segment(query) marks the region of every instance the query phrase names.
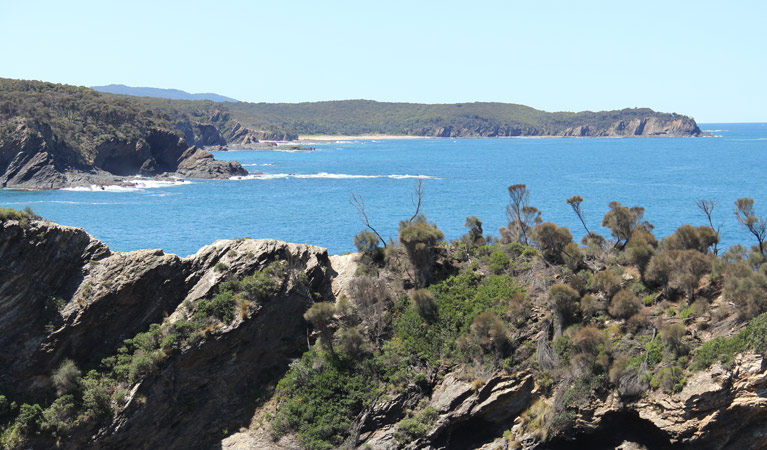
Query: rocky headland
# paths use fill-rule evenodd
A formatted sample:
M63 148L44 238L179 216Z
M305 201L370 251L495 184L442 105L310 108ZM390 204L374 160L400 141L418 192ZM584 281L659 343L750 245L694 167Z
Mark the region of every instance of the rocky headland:
M246 175L247 171L236 161L218 161L208 152L186 142L182 134L165 118L150 111L85 89L47 83L0 80L0 188L49 189L78 186L131 184L130 177L156 177L224 178ZM211 131L201 126L202 139L215 139L205 133Z

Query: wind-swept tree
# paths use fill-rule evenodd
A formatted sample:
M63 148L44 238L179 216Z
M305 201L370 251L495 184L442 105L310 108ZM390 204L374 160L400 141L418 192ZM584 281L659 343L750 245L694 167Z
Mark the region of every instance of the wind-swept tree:
M696 202L696 206L703 212L707 219L709 224L710 228L715 231L716 239L713 245L713 254L718 256L718 244L719 240L720 226L714 227L712 219L712 213L718 202L714 200L709 200L701 199Z
M529 205L529 197L530 193L525 184L517 184L508 187L510 198L509 203L506 208L507 218L509 223L505 234L514 240L527 244L528 240L527 234L534 225L542 222L540 211L536 208Z
M610 229L613 237L616 239L615 248L622 250L631 238L634 231L638 226L643 226L649 230L653 227L647 222L640 223L644 214L644 208L636 206L630 208L621 205L619 202L614 201L609 204L610 211L605 214L601 225Z
M583 197L576 195L566 200L566 203L571 206L574 211L584 227L587 235L590 235L591 233L588 229L583 216L583 212L581 208L581 204L583 201Z
M764 242L767 235L767 219L763 217L757 217L754 212L753 208L754 200L751 198L738 198L735 203L736 208L735 213L738 222L752 234L754 235L757 240L760 253L765 256Z

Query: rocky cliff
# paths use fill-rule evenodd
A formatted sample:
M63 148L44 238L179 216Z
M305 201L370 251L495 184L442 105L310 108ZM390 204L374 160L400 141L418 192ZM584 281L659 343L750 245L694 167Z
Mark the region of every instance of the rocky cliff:
M181 321L189 305L212 296L222 282L251 275L278 261L282 266L277 287L249 310L243 309L232 323L209 330L189 345L160 359L157 369L118 389L127 396L109 421L83 423L71 429L68 438L59 444L68 449L94 445L104 448L197 448L221 438L222 431L246 425L263 394L282 376L290 361L306 348L306 326L302 314L314 301L331 295L329 257L324 249L269 240L219 241L184 259L155 249L117 254L81 230L36 220L26 223L7 219L0 230L0 325L4 331L0 337L0 385L4 394L12 393L12 398L40 398L51 395L51 374L67 359L85 371L101 367L101 359L113 353L127 340L154 324ZM53 443L46 437L23 441L35 448L49 448Z
M248 174L238 162L215 161L211 154L187 144L165 116L83 88L45 83L0 79L0 188L51 189L63 187L131 183L123 177L140 176L155 176L163 174L201 178L224 178ZM205 144L218 142L215 128L199 125L196 129Z

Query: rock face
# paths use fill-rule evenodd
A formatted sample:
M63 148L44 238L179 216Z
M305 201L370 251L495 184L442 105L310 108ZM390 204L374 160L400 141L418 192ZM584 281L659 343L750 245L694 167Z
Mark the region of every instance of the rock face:
M666 137L707 136L708 134L701 131L695 121L685 116L676 116L667 121L657 117L651 116L643 118L635 118L628 120L619 120L607 129L602 129L589 125L566 129L556 135L566 137Z
M21 188L54 189L70 185L85 184L114 183L118 179L112 174L88 164L80 154L58 139L47 125L34 120L18 118L10 122L11 132L0 135L0 187Z
M7 219L0 230L0 348L0 384L16 386L19 391L35 392L50 388L50 374L65 359L71 359L84 370L95 367L100 359L114 352L126 339L173 314L187 302L209 296L224 279L248 275L277 260L286 262L288 277L278 294L264 303L257 311L166 360L158 373L143 378L131 391L131 399L117 414L112 424L94 436L94 430L72 436L64 447L96 446L103 448L199 448L205 442L220 440L222 429L235 430L249 422L264 387L274 384L284 374L291 359L300 355L306 345L306 325L302 315L316 298L331 296L329 259L325 249L270 240L240 240L218 241L183 259L155 249L116 254L83 231L42 221L25 224ZM48 441L32 447L46 448Z
M98 145L89 159L59 139L46 124L33 120L20 118L13 121L14 129L8 134L0 135L0 187L30 189L55 189L63 187L114 184L122 184L126 182L122 177L139 175L152 176L164 173L172 173L195 178L224 178L246 175L247 171L237 161L218 161L209 153L194 147L189 147L184 140L172 132L160 129L150 130L145 137L128 140L110 139Z

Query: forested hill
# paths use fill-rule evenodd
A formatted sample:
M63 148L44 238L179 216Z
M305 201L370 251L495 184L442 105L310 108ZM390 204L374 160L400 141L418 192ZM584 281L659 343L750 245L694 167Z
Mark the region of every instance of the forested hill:
M99 92L137 96L165 98L177 100L210 100L216 102L236 102L239 100L213 93L197 93L193 94L188 92L176 89L166 89L147 87L133 87L120 84L112 84L103 86L92 86L91 88Z
M125 97L107 96L87 88L34 81L0 79L0 188L49 189L78 186L122 184L126 182L122 177L170 174L196 178L226 178L247 173L237 162L215 161L211 154L193 146L185 140L184 124L188 128L193 140L206 130L204 124L181 119L180 115L148 108Z
M444 137L499 137L522 136L609 137L634 136L705 136L692 118L682 115L656 112L647 108L639 108L610 111L556 112L552 113L517 104L484 102L449 104L390 103L368 100L354 100L294 103L257 103L239 102L213 94L206 94L205 98L216 102L191 102L194 98L168 95L172 90L133 88L123 90L95 86L96 90L118 94L126 94L129 101L142 103L153 109L161 109L171 113L192 114L205 121L218 122L226 129L217 128L224 134L237 123L255 132L257 138L283 140L310 135L402 135ZM241 145L249 142L240 140L229 144ZM216 117L217 111L226 114L223 118Z
M578 113L562 112L550 113L522 105L502 103L429 104L378 102L367 100L349 100L291 104L283 103L236 103L227 106L238 120L248 122L261 118L276 126L293 131L299 135L326 134L353 135L373 134L448 137L564 136L578 137L595 136L696 136L705 135L691 117L675 114L659 113L647 108L596 112L587 111Z

